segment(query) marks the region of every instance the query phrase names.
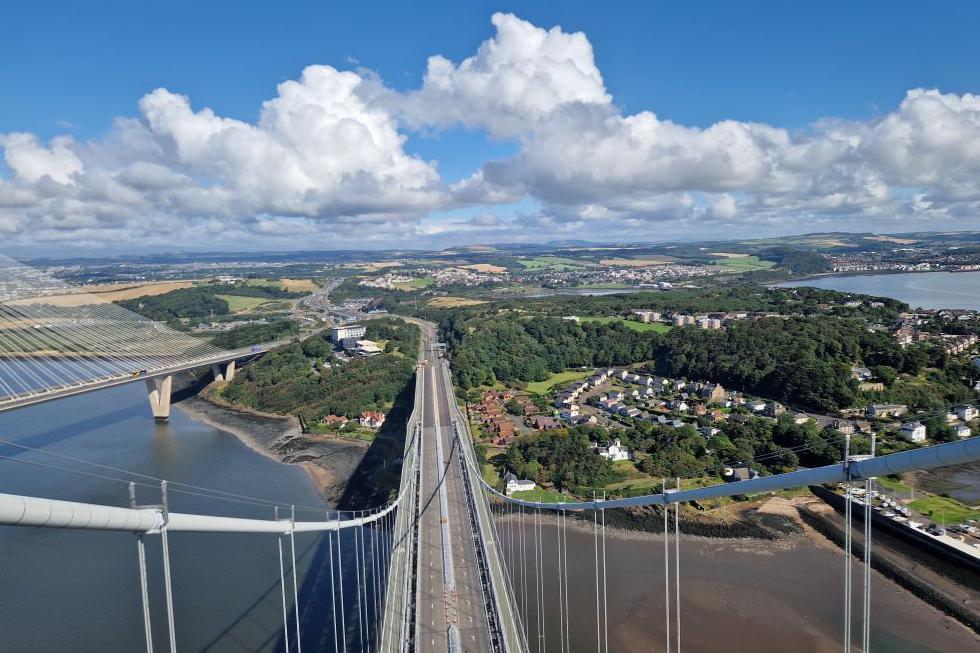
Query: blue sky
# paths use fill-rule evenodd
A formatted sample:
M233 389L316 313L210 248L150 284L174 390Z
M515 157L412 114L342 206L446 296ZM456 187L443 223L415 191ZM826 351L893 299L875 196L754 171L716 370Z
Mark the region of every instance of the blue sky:
M815 121L826 118L872 125L896 112L911 89L935 89L950 99L978 91L980 3L845 2L799 3L774 2L618 3L571 2L285 3L254 2L86 3L37 1L6 7L0 29L0 83L6 91L0 107L0 133L29 133L44 147L56 135L70 135L76 146L109 137L116 117L139 118L138 100L158 87L189 97L194 112L206 106L219 116L255 124L264 101L275 97L277 83L298 79L305 67L318 63L376 78L392 94L409 94L421 88L428 57L439 54L455 64L475 55L480 44L495 37L491 14L508 12L539 28L585 33L611 103L623 117L646 111L685 127L706 129L722 120L765 124L794 134L812 132ZM747 208L739 193L770 193L773 184L724 180L653 184L657 195L636 199L645 181L621 196L603 190L575 204L553 196L558 188L526 188L499 202L449 200L421 203L407 212L414 223L488 214L510 221L518 213L545 212L521 228L546 223L571 230L587 206L601 205L624 226L650 218L646 207L672 196L673 205L709 207L725 191ZM519 130L449 119L408 126L399 110L392 110L407 155L437 164L440 185L449 185L470 177L488 162L519 158L541 132L534 125ZM896 198L920 194L935 206L954 192L922 185L926 175L881 174ZM799 230L799 223L783 222L756 206L749 212L752 231ZM330 207L300 216L317 224L335 224L337 217ZM0 172L0 183L18 184L9 159ZM858 218L866 208L859 200L838 212ZM180 162L171 166L197 177L209 174ZM975 206L945 206L960 220ZM820 219L845 229L839 217L822 211ZM799 201L780 204L787 212L803 210ZM971 161L956 160L957 172L970 172ZM907 221L881 226L891 230L907 227ZM201 220L203 216L180 214L172 219ZM656 220L682 219L658 212ZM676 193L691 193L690 199L677 200ZM512 174L529 174L525 164ZM97 238L86 224L86 238ZM264 205L254 211L271 214Z

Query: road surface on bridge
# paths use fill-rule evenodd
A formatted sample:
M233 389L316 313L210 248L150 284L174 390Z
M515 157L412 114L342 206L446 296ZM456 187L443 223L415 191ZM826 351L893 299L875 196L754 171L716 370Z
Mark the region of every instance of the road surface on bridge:
M422 468L420 498L416 651L451 651L452 627L458 632L458 650L479 653L491 650L487 606L484 596L457 445L453 433L450 404L453 400L441 369L443 363L433 348L434 332L425 328L426 341L423 367ZM440 498L440 483L444 483L444 494Z

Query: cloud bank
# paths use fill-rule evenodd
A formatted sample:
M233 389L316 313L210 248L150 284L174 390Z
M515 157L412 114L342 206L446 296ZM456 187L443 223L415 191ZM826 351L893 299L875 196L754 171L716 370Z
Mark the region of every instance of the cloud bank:
M273 98L263 103L254 124L220 116L167 89L156 89L138 100L138 116L120 118L102 139L81 141L63 135L44 142L31 133L0 133L0 146L7 171L0 173L0 234L13 243L86 244L157 242L172 245L337 247L336 237L356 237L359 244L403 244L452 235L475 241L590 237L601 223L603 240L652 239L659 235L709 236L720 229L771 230L950 228L976 225L980 207L980 96L911 88L899 105L879 119L864 122L824 119L796 132L767 124L727 120L702 128L683 125L649 111L625 114L605 85L586 34L541 28L510 14L493 15L494 35L459 64L437 54L429 58L420 87L396 92L370 71L342 71L326 65L308 66L297 80L280 83ZM477 130L518 145L514 157L484 162L465 179L451 183L441 177L437 165L407 150L408 135L456 129ZM493 206L520 202L537 208L500 218ZM464 209L477 218L445 218Z

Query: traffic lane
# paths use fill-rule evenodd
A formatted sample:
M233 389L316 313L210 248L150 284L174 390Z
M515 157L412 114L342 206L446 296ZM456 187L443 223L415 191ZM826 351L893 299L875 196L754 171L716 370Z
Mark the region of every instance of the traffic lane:
M453 516L451 529L454 549L454 566L457 578L458 627L461 635L461 643L466 651L489 651L489 636L486 611L476 551L471 530L470 514L460 464L460 452L452 430L451 398L443 376L439 370L434 373L437 379L435 390L440 409L440 422L446 425L442 429L443 447L449 454L446 482Z

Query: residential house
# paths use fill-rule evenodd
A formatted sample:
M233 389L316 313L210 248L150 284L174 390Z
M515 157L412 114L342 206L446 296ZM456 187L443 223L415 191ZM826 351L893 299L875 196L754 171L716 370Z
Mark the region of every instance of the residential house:
M360 425L370 428L378 428L383 425L385 418L385 414L380 412L372 411L365 411L361 413L359 420Z
M598 454L614 462L616 461L629 460L631 456L629 450L621 445L621 441L617 438L606 446L598 448Z
M882 419L892 417L899 417L907 412L907 406L903 404L869 404L864 412L869 419Z
M700 393L702 398L711 403L717 403L725 400L725 391L721 384L712 383L705 386Z
M559 427L559 423L552 417L548 416L536 415L531 420L531 425L534 429L541 430L547 430L557 428Z
M904 423L900 429L901 436L912 442L918 443L925 442L927 435L927 430L925 425L918 421Z
M509 496L516 492L521 492L534 490L536 485L533 481L525 479L519 479L512 473L508 471L504 478L506 484L505 487L506 494Z
M347 417L338 415L331 414L323 418L322 422L328 427L337 428L342 428L346 426L349 421Z
M965 424L960 424L955 427L954 431L958 438L967 438L971 436L972 432L971 428Z
M969 404L958 404L953 407L953 411L960 420L967 422L977 418L978 416L978 412L977 408Z
M855 426L851 421L839 419L835 419L831 421L830 427L846 435L852 435L855 431Z

